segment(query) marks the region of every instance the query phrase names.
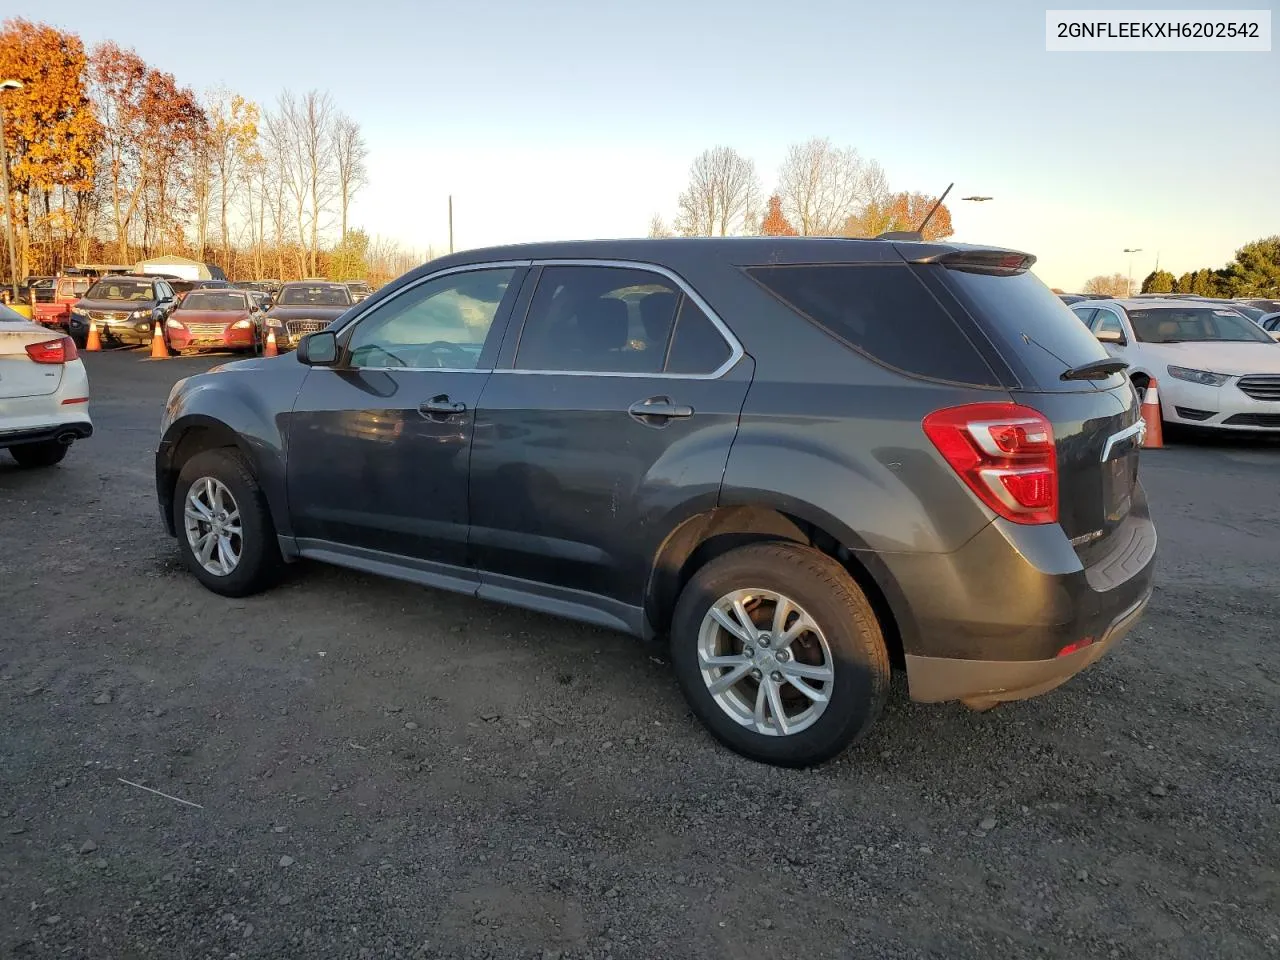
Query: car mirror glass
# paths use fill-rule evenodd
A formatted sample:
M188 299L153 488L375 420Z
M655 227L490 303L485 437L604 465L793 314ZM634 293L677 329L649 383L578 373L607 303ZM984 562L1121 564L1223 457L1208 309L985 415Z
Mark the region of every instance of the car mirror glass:
M335 364L338 358L338 350L336 334L331 331L321 331L304 336L299 342L296 350L298 361L311 366L327 366Z

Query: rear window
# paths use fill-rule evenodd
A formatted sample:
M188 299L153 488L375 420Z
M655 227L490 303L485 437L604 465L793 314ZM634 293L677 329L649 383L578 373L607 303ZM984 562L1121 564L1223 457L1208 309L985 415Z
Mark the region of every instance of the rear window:
M1028 272L1013 274L985 273L952 268L943 271L948 286L978 323L993 336L1003 355L1025 368L1033 382L1025 385L1048 389L1082 389L1080 380L1065 384L1059 377L1066 369L1109 357L1104 348L1074 313L1035 276ZM1106 387L1107 381L1088 381L1091 386Z
M986 386L1000 385L988 365L952 318L905 264L899 265L866 265L832 264L748 268L748 274L787 305L843 343L881 363L911 375L945 381Z

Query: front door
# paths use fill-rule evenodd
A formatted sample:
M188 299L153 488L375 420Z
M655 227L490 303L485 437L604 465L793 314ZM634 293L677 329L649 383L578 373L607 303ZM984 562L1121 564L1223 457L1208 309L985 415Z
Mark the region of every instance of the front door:
M291 523L304 553L358 555L367 561L401 563L406 557L422 565L466 566L468 463L476 408L524 270L519 266L464 270L426 278L373 307L340 335L344 361L335 368L312 368L299 391L288 428L287 483Z
M510 592L540 595L542 599L614 611L596 619L627 628L641 602L651 559L681 511L713 508L751 375L752 364L675 278L650 268L584 264L542 266L522 330L513 320L503 361L485 386L477 415L471 474L471 548L482 581L481 595L515 600Z

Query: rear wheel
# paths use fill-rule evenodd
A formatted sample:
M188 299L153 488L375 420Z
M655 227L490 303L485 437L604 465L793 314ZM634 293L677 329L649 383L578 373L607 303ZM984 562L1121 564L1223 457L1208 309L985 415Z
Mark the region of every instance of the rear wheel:
M184 562L199 581L212 591L230 597L246 596L266 589L278 579L283 562L265 497L245 457L236 448L222 448L199 453L183 465L175 490L173 505L175 526Z
M819 551L793 543L772 542L741 547L717 558L696 572L680 595L672 626L672 657L676 675L693 711L720 742L744 756L767 763L795 767L813 766L835 757L869 730L883 709L890 680L890 663L880 627L868 600L843 567Z
M45 441L43 442L26 444L10 447L9 452L20 466L24 468L34 468L49 467L60 463L65 457L71 445L55 441Z

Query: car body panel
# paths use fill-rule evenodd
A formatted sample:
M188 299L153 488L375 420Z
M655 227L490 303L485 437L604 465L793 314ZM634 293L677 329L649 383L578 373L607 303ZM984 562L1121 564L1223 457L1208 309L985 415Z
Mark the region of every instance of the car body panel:
M88 399L90 395L87 372L80 358L58 364L35 363L27 354L25 347L58 338L48 328L20 317L8 309L0 309L0 448L23 442L35 442L52 439L89 436L92 430Z

